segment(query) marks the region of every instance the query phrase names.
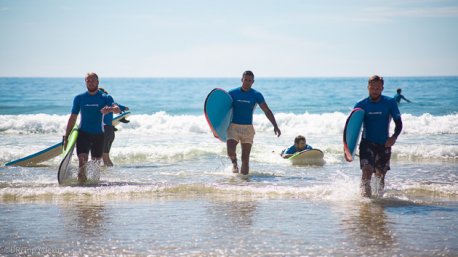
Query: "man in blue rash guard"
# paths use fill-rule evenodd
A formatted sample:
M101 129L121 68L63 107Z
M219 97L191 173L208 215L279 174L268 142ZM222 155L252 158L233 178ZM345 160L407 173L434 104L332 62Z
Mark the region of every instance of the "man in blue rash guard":
M113 113L109 113L105 115L104 116L103 120L104 132L104 138L103 157L102 155L103 162L105 166L113 166L113 162L111 160L109 155L111 148L113 142L115 138L115 133L116 129L112 124L113 117ZM129 110L129 108L120 104L116 103L119 107L121 112L123 112ZM108 95L108 97L112 98L109 94L104 88L99 88L99 90ZM111 102L115 100L111 99Z
M361 188L361 194L366 197L371 197L371 187L370 182L372 174L375 173L375 176L380 179L379 190L379 196L382 196L385 182L385 177L387 172L390 168L391 148L395 143L402 130L402 124L401 115L395 99L382 95L384 81L382 77L373 74L368 81L368 87L369 97L358 102L353 108L362 108L365 112L363 123L363 130L362 137L359 148L360 162L360 167L362 171ZM392 118L396 126L394 133L390 138L389 133L389 126Z
M249 172L249 159L255 133L253 125L253 113L256 106L258 104L274 127L274 133L279 137L281 133L274 116L264 99L263 95L259 92L252 88L254 81L254 75L252 71L244 71L241 81L243 86L230 90L229 93L233 100L233 116L232 121L227 131L227 153L233 165L233 173L239 173L236 154L236 147L239 142L241 143L242 153L241 157L242 161L242 164L240 172L246 176Z
M63 139L64 143L64 148L66 147L68 138L76 122L79 113L81 112L81 117L78 136L76 144L78 158L79 162L78 179L79 183L84 183L87 179L85 165L88 160L89 150L91 154L92 159L100 160L102 156L104 143L103 116L111 112L119 113L120 111L119 107L114 103L112 98L98 90L98 86L99 82L97 74L93 73L88 73L85 79L87 90L87 92L78 95L74 98L72 110L67 124L66 133Z
M399 88L398 87L397 92L394 97L394 98L398 104L401 102L401 98L402 99L410 103L411 101L404 97L405 96L401 94L402 90L403 89Z
M311 146L306 143L306 139L304 136L300 135L299 135L295 138L294 143L294 145L282 151L281 156L286 159L294 155L295 153L313 149L312 146Z

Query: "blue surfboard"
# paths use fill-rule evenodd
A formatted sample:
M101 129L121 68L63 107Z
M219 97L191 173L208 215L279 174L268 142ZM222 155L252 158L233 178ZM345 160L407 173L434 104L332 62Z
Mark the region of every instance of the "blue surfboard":
M345 159L349 162L353 161L356 150L361 134L361 130L363 123L365 112L364 110L359 108L355 108L350 114L346 122L343 135L344 153Z
M128 112L125 112L113 118L112 123L113 126L117 126L123 118L128 118L130 116L131 112L127 111Z
M205 101L204 108L204 113L207 121L214 136L224 142L226 142L227 138L227 130L232 120L232 116L233 112L232 103L233 101L231 96L224 90L219 88L214 88L208 95Z
M62 153L62 142L60 142L56 144L43 150L25 157L12 161L5 163L4 166L37 166L39 162L40 163L56 157Z

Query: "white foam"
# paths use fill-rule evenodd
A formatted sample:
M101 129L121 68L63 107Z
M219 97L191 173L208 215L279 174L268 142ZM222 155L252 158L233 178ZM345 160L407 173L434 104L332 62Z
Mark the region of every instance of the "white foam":
M131 122L117 127L121 130L129 131L129 133L136 133L149 135L158 133L163 134L170 133L211 134L204 115L173 115L163 112L158 112L153 114L131 115L130 118ZM338 112L333 113L313 114L306 113L302 114L284 113L276 113L275 116L280 128L286 133L293 135L299 133L327 135L341 135L348 114ZM63 133L69 116L65 115L33 114L28 115L0 115L0 133L35 134L48 134ZM409 114L403 114L404 128L404 133L411 134L458 134L458 114L453 114L441 116L436 116L429 114L424 114L420 116L416 116ZM272 126L263 113L254 115L254 125L258 133L268 132L272 134Z
M30 114L26 115L0 115L0 134L47 134L64 133L67 122L69 115L64 116L64 115L35 114Z
M215 155L225 159L226 153L225 145L214 138L205 119L204 115L171 115L164 112L160 112L149 115L131 115L129 124L120 124L112 150L112 155L118 162L147 161L176 161L192 159ZM277 156L281 150L291 145L295 136L299 134L305 135L311 145L324 151L327 164L342 162L342 135L346 114L335 112L336 113L308 114L277 113L276 117L283 134L279 139L273 133L272 126L264 115L258 114L254 117L256 131L255 144L252 151L252 156L254 161L280 164L286 162ZM439 116L427 114L416 116L404 114L404 133L393 148L393 158L406 159L424 158L441 159L458 159L458 148L456 136L458 132L458 114ZM60 141L68 119L68 115L59 115L36 114L34 115L0 115L0 135L2 139L0 150L0 161L5 162L20 158L44 149Z
M187 197L191 195L212 195L223 198L291 198L296 199L323 200L335 202L358 201L362 199L359 189L360 176L349 176L345 172L337 170L332 178L311 184L305 185L301 184L293 185L277 183L277 179L271 180L267 178L283 178L286 174L254 173L246 177L239 177L226 172L226 174L219 173L215 175L225 175L221 182L196 182L174 183L163 181L157 179L138 182L121 183L116 180L105 180L96 185L90 187L84 186L58 186L56 182L49 177L36 177L32 180L15 179L9 182L3 182L0 191L0 201L17 200L48 200L81 198L88 199L120 199L145 198L175 195L182 197ZM458 185L451 183L428 183L412 182L396 184L389 183L385 189L386 193L384 198L393 198L400 199L421 196L434 197L438 196L454 198L458 197ZM265 177L270 183L250 182L251 179Z
M443 134L458 134L458 114L453 114L441 116L434 116L428 113L420 116L415 116L410 114L406 114L402 115L403 121L403 133L410 134L420 135Z

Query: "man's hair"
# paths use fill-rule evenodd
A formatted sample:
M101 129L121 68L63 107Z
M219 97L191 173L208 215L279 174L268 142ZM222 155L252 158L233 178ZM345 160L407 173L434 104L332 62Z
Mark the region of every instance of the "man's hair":
M254 80L254 73L252 71L248 70L244 72L242 76L243 77L247 75L251 76L251 78L252 76Z
M100 87L98 88L100 92L101 91L106 94L108 94L108 93L104 88Z
M89 72L86 74L86 78L93 76L95 76L97 79L98 81L99 79L97 74L93 72Z
M398 88L397 91L397 93L401 93L402 89L400 88Z
M368 82L369 84L373 82L381 81L382 85L384 85L384 82L383 77L376 75L372 75L374 76L369 77Z
M299 135L295 138L294 143L296 144L303 140L304 141L306 141L306 138L304 136L300 135Z

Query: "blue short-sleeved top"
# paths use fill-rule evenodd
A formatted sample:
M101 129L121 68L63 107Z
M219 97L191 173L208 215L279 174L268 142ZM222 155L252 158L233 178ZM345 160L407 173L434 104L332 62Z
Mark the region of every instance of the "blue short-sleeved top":
M100 110L106 106L112 106L113 102L112 97L99 91L95 95L91 95L87 92L78 95L74 98L73 105L71 112L73 114L78 114L81 112L80 130L87 133L94 134L102 134L104 130L103 129L103 121L102 123L103 115Z
M397 120L401 120L401 114L395 99L390 97L384 96L382 95L377 102L372 101L370 97L364 99L358 102L353 108L360 108L364 110L365 114L363 122L363 131L362 138L374 143L381 144L385 144L388 138L389 131L389 127L391 119Z
M233 100L233 116L232 123L244 125L248 125L253 124L253 113L255 108L257 104L260 105L265 102L263 95L259 92L252 88L248 91L242 90L242 86L228 91Z

